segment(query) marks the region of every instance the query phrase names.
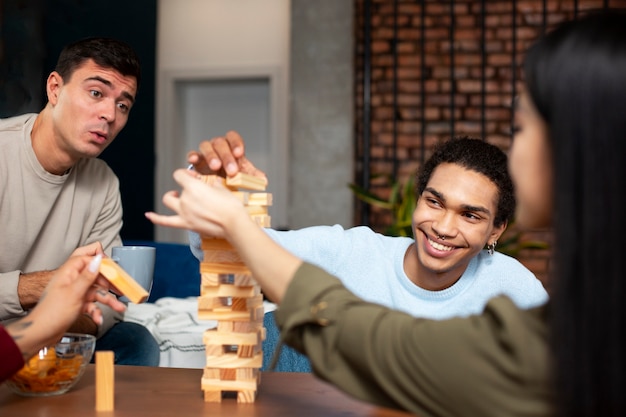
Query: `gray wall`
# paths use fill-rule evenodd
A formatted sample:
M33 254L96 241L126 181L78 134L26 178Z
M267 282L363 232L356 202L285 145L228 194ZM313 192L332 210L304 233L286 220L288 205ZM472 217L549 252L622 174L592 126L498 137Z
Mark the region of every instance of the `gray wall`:
M347 184L353 181L353 83L353 0L292 0L291 79L290 159L288 168L291 172L289 214L291 228L325 224L342 224L345 228L353 224L353 198Z

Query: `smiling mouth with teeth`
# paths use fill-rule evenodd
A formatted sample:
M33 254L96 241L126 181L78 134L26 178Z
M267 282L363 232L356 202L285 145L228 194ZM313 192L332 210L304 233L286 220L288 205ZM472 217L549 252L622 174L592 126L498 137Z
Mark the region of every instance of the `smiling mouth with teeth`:
M429 244L434 248L441 251L450 251L455 248L448 246L444 245L440 243L434 241L430 239L428 239Z

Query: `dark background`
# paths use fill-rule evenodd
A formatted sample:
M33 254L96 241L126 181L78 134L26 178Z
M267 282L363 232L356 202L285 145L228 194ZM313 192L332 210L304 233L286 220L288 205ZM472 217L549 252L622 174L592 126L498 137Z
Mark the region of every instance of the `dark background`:
M101 158L107 162L120 179L120 188L124 211L121 235L124 240L137 239L150 240L154 238L153 226L142 214L153 209L155 160L154 130L157 0L0 0L0 117L8 117L28 112L39 112L46 103L45 81L49 73L53 70L62 47L71 41L90 36L104 36L118 38L131 44L138 53L142 66L142 81L128 123L115 140L102 154Z

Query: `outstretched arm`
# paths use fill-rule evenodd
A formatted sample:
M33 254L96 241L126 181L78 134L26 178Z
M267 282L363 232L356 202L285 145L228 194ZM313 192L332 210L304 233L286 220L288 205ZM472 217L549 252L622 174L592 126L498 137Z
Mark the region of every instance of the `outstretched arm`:
M163 198L164 205L174 211L176 215L160 215L152 212L146 213L146 217L158 225L193 230L203 235L224 238L230 242L250 269L268 297L277 303L281 302L284 293L301 261L277 244L251 219L242 203L220 184L207 184L197 178L197 174L186 170L176 170L173 177L182 188L180 193L173 191L166 193Z

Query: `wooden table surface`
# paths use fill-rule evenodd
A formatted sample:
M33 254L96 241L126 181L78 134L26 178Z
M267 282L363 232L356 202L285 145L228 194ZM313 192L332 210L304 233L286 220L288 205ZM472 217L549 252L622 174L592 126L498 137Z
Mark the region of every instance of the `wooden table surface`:
M202 370L197 369L115 366L115 410L111 412L95 412L95 365L89 365L85 373L77 385L66 394L50 397L23 397L13 393L4 385L0 386L0 415L16 417L79 417L92 416L121 417L126 416L139 417L228 416L234 417L253 416L278 416L317 417L350 416L395 417L408 416L404 413L375 407L353 399L308 373L281 373L263 372L256 401L249 404L238 404L235 398L224 398L221 403L206 403L200 385Z

